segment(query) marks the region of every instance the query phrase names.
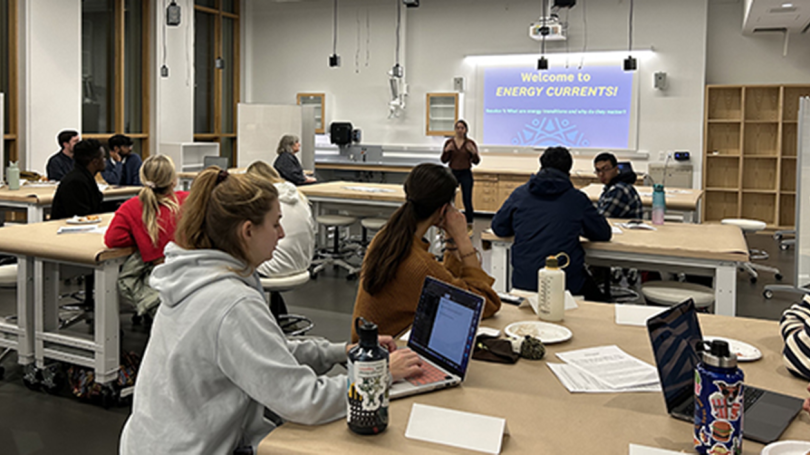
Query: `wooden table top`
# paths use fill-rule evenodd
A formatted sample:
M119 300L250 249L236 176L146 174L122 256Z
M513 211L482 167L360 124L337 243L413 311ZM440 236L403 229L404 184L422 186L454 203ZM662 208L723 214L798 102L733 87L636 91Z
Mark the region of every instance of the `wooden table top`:
M519 360L514 366L472 360L466 382L458 387L392 401L389 409L390 425L384 433L374 436L358 436L349 431L344 419L317 427L287 423L269 434L259 446L258 453L313 454L406 453L437 454L466 452L446 446L408 439L404 436L412 405L417 403L505 418L511 435L504 438L503 454L626 454L630 443L692 453L692 424L668 416L662 393L571 394L567 391L545 364L558 361L556 353L597 346L616 345L629 354L653 365L654 360L646 328L615 325L613 305L579 302L580 308L566 312L561 324L573 331L573 338L563 343L548 345L545 359L539 361ZM806 397L807 382L790 375L781 361L782 341L777 322L701 314L700 321L704 335L725 336L747 342L759 348L763 355L759 361L741 364L748 383L802 398ZM502 329L511 322L537 319L530 309L505 304L495 317L482 321L481 326ZM782 439L806 439L810 432L810 414L802 412L783 434ZM763 445L745 439L743 454L759 454Z
M667 223L656 227L654 231L621 228L622 234L613 234L610 242L592 242L583 240L583 246L586 251L611 251L640 253L666 256L716 260L739 261L748 261L748 247L741 230L735 226L716 224ZM486 230L481 237L483 241L494 241L503 240L511 242L511 238L503 239ZM627 220L608 219L612 226Z
M0 187L0 201L25 203L39 205L48 205L52 204L57 186L57 184L38 184L35 186L24 185L18 190L12 191L6 186ZM121 196L133 196L139 193L142 187L140 186L109 186L102 192L105 198Z
M698 202L701 198L703 194L703 190L698 189L666 188L665 193L666 205L667 209L690 211L696 210ZM590 200L594 202L598 201L604 187L601 183L593 183L580 189L587 194ZM648 186L635 186L636 189L642 201L643 206L648 207L652 206L652 198L653 188Z
M0 228L0 252L12 254L37 257L65 262L70 262L82 264L96 265L108 260L131 255L135 248L118 248L112 249L105 246L102 233L74 233L56 234L59 228L65 226L77 226L69 224L66 219L21 225L7 225ZM100 215L102 221L93 226L105 227L109 225L114 214L110 213Z
M405 194L402 184L380 184L340 181L334 181L300 186L298 188L303 194L309 198L321 197L324 198L347 199L361 199L373 201L405 203Z

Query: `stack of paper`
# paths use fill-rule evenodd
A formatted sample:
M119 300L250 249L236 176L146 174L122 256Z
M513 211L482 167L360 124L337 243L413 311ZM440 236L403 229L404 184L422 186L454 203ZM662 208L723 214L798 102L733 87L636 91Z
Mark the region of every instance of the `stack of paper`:
M584 349L562 353L557 353L557 357L566 363L548 363L549 367L568 390L574 393L606 393L629 392L660 392L661 388L656 368L651 365L627 354L618 347L614 345Z

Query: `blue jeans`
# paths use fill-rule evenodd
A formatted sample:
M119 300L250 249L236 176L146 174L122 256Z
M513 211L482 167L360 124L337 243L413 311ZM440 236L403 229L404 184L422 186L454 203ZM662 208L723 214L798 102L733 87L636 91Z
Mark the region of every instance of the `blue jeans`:
M453 174L461 186L463 205L464 203L466 222L472 225L474 217L474 211L472 202L473 180L471 169L459 170L451 169Z

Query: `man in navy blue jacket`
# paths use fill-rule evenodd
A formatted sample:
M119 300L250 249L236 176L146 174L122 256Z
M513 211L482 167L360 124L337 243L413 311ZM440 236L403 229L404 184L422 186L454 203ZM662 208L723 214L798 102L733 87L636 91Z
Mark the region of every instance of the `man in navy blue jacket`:
M512 251L512 286L519 289L537 291L537 271L544 266L546 257L564 252L570 257L570 264L566 269L566 289L577 295L584 295L587 300L604 301L604 296L584 267L584 251L579 241L580 235L592 241L610 241L612 232L609 225L604 217L599 214L593 204L584 193L573 187L569 175L573 159L565 147L552 147L545 150L540 159L541 170L532 176L529 182L517 188L498 211L492 221L493 232L500 237L514 236Z
M108 142L109 154L109 158L107 158L106 169L102 172L102 176L107 183L111 185L124 186L140 186L141 184L139 173L142 162L141 157L132 151L134 142L130 137L120 134L116 134L109 138Z

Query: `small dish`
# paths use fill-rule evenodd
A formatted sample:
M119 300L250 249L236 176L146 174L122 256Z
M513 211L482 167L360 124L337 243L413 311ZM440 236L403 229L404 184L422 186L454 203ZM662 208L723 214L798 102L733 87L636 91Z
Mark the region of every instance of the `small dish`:
M759 349L747 343L737 340L716 336L703 336L703 341L710 342L713 340L719 340L726 341L729 345L729 350L737 355L737 360L741 362L749 362L758 360L762 358L762 354Z
M508 325L504 330L509 337L516 338L522 338L528 335L539 339L545 344L551 344L564 342L572 338L572 331L563 326L555 324L539 321L519 321Z
M760 455L805 455L810 453L810 441L805 441L789 440L787 441L780 441L769 444L763 448Z
M72 218L66 220L66 224L80 225L100 223L101 221L101 217L97 215L90 215L86 216L81 216L83 217L75 216Z

